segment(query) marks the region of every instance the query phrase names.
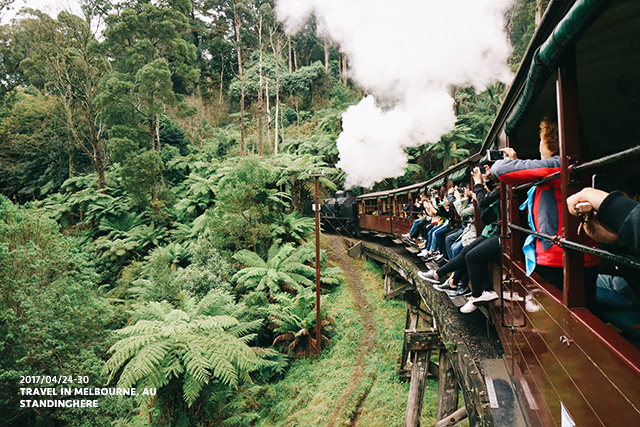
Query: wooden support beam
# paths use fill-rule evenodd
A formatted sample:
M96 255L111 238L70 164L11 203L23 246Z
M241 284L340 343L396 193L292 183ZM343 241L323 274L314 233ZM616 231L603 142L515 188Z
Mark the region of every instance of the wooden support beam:
M442 342L439 334L437 330L417 330L405 329L405 345L409 351L420 351L438 349L442 347Z
M402 293L407 290L413 289L416 287L412 284L410 283L402 286L396 289L391 288L386 294L385 296L385 300L388 300L394 298Z
M358 258L362 257L363 253L362 244L361 240L354 245L350 248L348 250L348 255L352 257L353 258Z
M463 406L450 415L446 417L446 418L436 422L432 427L453 427L458 425L464 421L468 418L468 414L466 409L467 408Z
M450 357L446 348L440 349L439 362L439 395L437 416L437 420L442 420L450 414L454 413L458 407L458 402L459 388L453 365Z
M394 281L395 283L393 276L390 274L385 274L384 279L385 295L385 299L387 295L388 295L393 291L394 287Z
M405 422L405 427L417 427L420 425L420 421L427 375L430 355L430 351L414 351L415 357L412 367L412 371L409 394Z

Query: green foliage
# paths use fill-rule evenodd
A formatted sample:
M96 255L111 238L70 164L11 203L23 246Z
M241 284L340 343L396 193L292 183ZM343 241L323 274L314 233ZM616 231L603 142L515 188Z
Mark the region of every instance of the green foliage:
M311 243L296 248L291 244L285 244L281 245L276 243L269 250L266 261L254 252L243 250L236 253L233 258L246 267L236 273L233 278L238 283L237 290L254 289L258 291L265 291L273 297L284 292L294 295L302 293L307 289L315 286L316 269L310 265L315 259L315 245ZM321 250L320 267L320 283L327 286L337 285L342 282L342 271L338 267L326 267L326 252Z
M216 203L213 209L206 217L206 227L210 229L216 246L223 250L229 250L233 251L248 247L256 251L264 251L269 246L271 226L276 215L283 211L288 206L286 193L281 192L274 188L275 175L269 163L257 156L247 156L240 159L230 159L224 162L216 172Z
M198 72L193 66L196 56L196 50L194 45L187 42L189 26L187 17L179 10L149 3L140 3L126 7L118 14L109 15L106 21L105 38L104 45L110 55L115 59L114 66L118 72L134 75L146 66L154 61L162 61L169 66L170 78L170 86L162 90L171 89L179 93L184 93L188 91L198 76Z
M507 15L507 28L510 40L513 50L510 60L512 71L516 71L522 59L528 45L536 29L535 16L538 2L543 12L547 6L550 0L519 0L514 2Z
M314 292L308 289L293 297L283 294L273 296L277 303L270 306L269 323L277 335L272 345L279 345L289 353L293 354L296 358L307 357L317 353L318 349L316 321L316 302ZM323 345L330 343L326 334L332 330L331 323L335 320L327 315L321 298L321 333L320 338Z
M30 409L19 409L19 381L21 375L88 375L91 380L90 386L100 386L103 378L100 374L101 356L110 344L108 330L117 326L118 314L114 308L96 294L97 275L86 257L72 240L61 236L55 222L39 212L16 207L4 197L0 197L0 370L0 404L4 409L0 415L0 421L11 424L34 425L47 418L46 414ZM52 411L51 418L56 419L80 416Z
M89 164L74 148L65 143L65 134L61 117L60 105L55 97L40 94L36 91L20 89L5 99L5 108L0 111L0 192L23 202L41 197L46 193L58 190L63 182L74 172L86 172Z
M291 195L292 207L299 212L304 211L304 201L314 194L315 178L311 175L320 174L324 174L318 178L323 192L320 195L321 199L327 196L326 190L337 190L336 186L330 179L339 172L334 168L327 165L320 156L313 156L308 154L300 155L293 155L284 153L273 158L272 162L276 169L277 173L277 178L276 185Z
M297 243L299 244L307 240L307 237L313 233L315 229L315 222L313 218L301 216L298 212L292 212L292 213L284 215L280 221L274 224L272 232L272 236L274 239L274 243Z
M199 301L182 293L176 306L165 301L145 303L137 306L130 325L117 331L120 340L111 347L112 356L105 365L103 372L109 375L110 380L118 377L118 387L152 387L158 389L158 404L163 406L156 408L160 421L170 421L173 411L197 417L198 403L203 403L205 391L211 392L221 385L235 387L249 380L249 373L260 366L260 360L248 344L254 336L250 333L259 326L260 322L242 323L232 314L238 310L231 295L222 290L213 290Z
M315 278L315 269L305 264L306 259L302 250L294 248L290 243L280 246L274 244L269 250L266 261L260 258L258 254L245 250L241 250L234 255L234 259L246 267L234 275L233 279L237 281L240 290L255 288L258 291L264 291L273 296L286 291L293 294L303 292L305 287L312 287L315 282L310 279Z

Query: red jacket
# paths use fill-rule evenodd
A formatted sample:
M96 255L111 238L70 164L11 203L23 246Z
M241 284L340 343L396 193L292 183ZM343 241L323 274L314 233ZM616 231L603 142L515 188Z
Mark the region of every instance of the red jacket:
M535 192L532 215L536 231L551 235L562 236L562 202L560 179L555 179L538 185ZM520 184L534 182L560 170L560 156L554 156L548 159L524 160L519 159L513 160L508 159L497 161L491 169L493 175L508 184ZM536 239L536 264L552 267L563 267L563 249L549 241L545 239ZM594 266L600 263L599 258L592 255L585 255L585 266Z

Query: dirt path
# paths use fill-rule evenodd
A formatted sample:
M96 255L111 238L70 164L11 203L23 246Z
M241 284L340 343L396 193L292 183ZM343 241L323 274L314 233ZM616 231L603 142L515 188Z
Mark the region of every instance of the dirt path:
M345 248L342 237L329 235L325 235L330 251L330 258L345 272L345 278L354 301L357 310L362 319L363 327L363 333L357 349L356 357L350 383L344 391L338 401L326 425L328 427L333 427L344 405L354 392L363 377L364 369L366 365L365 358L366 354L373 350L377 336L374 319L374 309L368 302L363 293L363 288L358 271L353 267L352 262ZM353 425L357 425L361 408L358 408L355 420L351 420ZM364 399L358 403L361 407Z

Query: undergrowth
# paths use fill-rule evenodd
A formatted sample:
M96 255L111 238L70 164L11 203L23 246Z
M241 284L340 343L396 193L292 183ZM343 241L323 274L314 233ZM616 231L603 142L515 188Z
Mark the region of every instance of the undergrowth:
M260 418L255 426L266 427L325 426L336 404L351 381L358 345L361 339L363 324L347 284L343 284L332 293L326 303L329 312L335 319L336 331L332 338L331 345L324 349L320 360L298 360L294 362L284 378L277 383L261 387L256 410ZM359 426L384 427L403 426L410 383L400 381L397 371L397 361L401 354L406 312L404 302L400 300L385 301L382 275L380 270L373 262L365 262L353 259L353 263L361 277L362 290L375 314L376 334L375 346L365 358L364 372L355 389L341 409L334 426L353 426L355 421ZM434 424L437 407L437 381L428 379L421 425L430 425Z

